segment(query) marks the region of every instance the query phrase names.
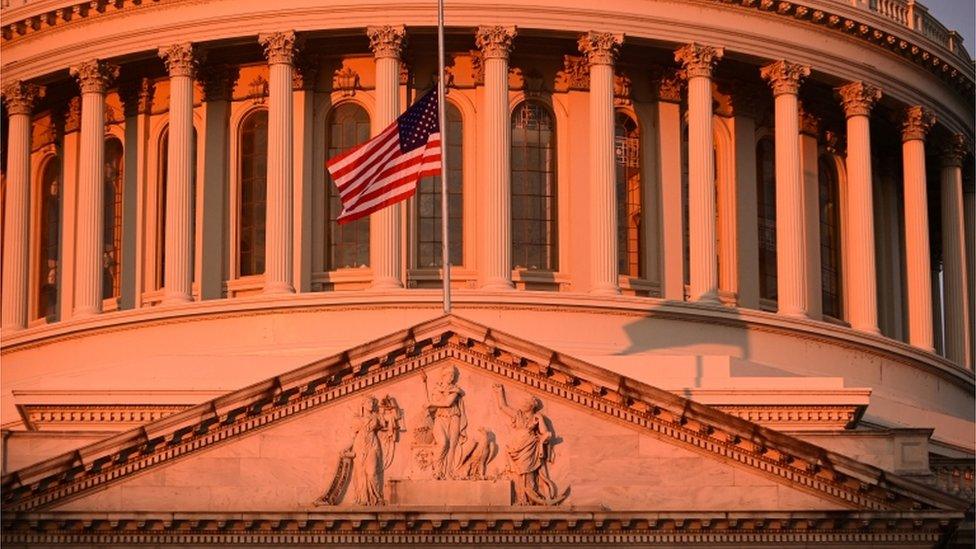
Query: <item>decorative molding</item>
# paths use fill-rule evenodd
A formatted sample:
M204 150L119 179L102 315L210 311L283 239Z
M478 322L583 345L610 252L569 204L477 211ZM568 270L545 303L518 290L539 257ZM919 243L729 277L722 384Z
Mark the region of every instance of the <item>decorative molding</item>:
M7 107L8 113L12 115L31 115L33 108L37 100L45 96L45 87L19 81L15 80L4 86L2 90L3 100Z
M630 106L632 103L632 83L630 77L625 74L619 72L614 75L614 106Z
M866 405L819 405L815 406L795 405L725 405L717 404L712 407L725 413L753 423L774 429L795 431L802 430L837 430L853 427L865 410Z
M195 76L197 68L203 57L199 52L196 52L193 44L189 42L186 42L158 48L158 55L164 62L167 68L168 73L171 78L183 76L192 78Z
M681 102L687 79L681 70L671 68L655 70L652 79L655 95L658 101L677 103Z
M589 89L589 81L590 67L584 56L568 55L563 55L563 68L556 73L554 88L556 91L563 92L573 90L580 90L584 91Z
M379 542L413 546L450 545L475 545L496 546L603 545L624 546L718 544L735 546L770 545L884 545L893 544L936 546L946 540L963 519L963 512L861 513L854 511L772 512L639 512L576 510L551 511L543 509L524 512L514 509L485 512L386 511L382 513L347 511L340 513L317 512L203 513L3 513L1 541L5 544L164 545L211 545L268 544L280 546L305 545L370 545Z
M65 133L69 133L79 131L80 127L80 118L81 102L80 97L76 96L71 98L68 102L67 108L65 112Z
M293 85L293 90L314 90L316 85L321 65L321 60L317 55L298 55L297 57L292 77Z
M588 411L712 457L734 463L839 504L865 510L965 509L966 504L925 486L777 432L738 419L711 408L514 337L453 316L435 319L194 407L145 426L3 476L4 512L40 510L73 499L139 472L206 449L211 444L245 435L328 403L369 393L385 381L440 363L460 363Z
M674 60L682 64L684 69L683 76L687 79L698 77L711 78L712 72L715 66L724 55L724 48L707 46L694 43L690 43L680 48L674 52Z
M599 64L606 65L613 65L619 55L620 49L624 40L624 35L611 33L590 31L579 38L577 43L579 51L586 57L588 64L593 65Z
M482 26L478 27L475 37L475 42L476 46L480 51L484 59L508 59L513 46L513 42L518 33L516 26L495 26Z
M293 64L295 56L300 48L300 43L295 31L284 31L280 32L258 34L258 40L264 50L264 54L267 60L269 65L278 64Z
M69 69L70 74L77 79L82 94L93 93L104 94L107 89L115 80L119 76L120 67L97 59L82 63Z
M389 58L400 59L404 48L406 44L406 31L404 25L392 26L380 26L368 27L366 31L370 42L369 46L371 50L376 58Z
M817 138L820 136L821 117L805 108L801 105L798 113L799 119L799 125L800 133Z
M335 71L333 75L332 89L335 91L340 91L342 96L351 97L355 95L357 90L361 88L360 77L357 71L350 67L345 67Z
M56 430L60 431L75 430L121 430L155 421L187 409L191 405L143 404L114 404L110 405L94 404L63 404L51 405L29 404L18 406L28 430Z
M784 94L796 95L803 80L810 75L810 66L790 62L783 60L779 60L760 68L760 76L768 82L773 91L774 97Z
M835 89L840 99L846 117L861 116L869 116L872 109L875 104L882 96L882 91L878 87L862 82L853 82Z

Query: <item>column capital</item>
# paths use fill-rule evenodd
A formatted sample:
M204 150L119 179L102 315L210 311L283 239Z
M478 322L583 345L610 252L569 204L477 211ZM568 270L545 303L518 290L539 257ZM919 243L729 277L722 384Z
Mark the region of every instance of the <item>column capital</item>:
M406 43L406 31L403 25L396 26L375 26L367 27L367 33L370 43L370 48L373 52L376 58L389 58L400 59L404 47Z
M696 77L705 77L710 78L714 67L724 55L724 48L707 46L694 43L690 43L676 50L674 54L674 59L682 64L684 71L684 76L689 79Z
M80 131L81 109L81 101L80 97L76 96L69 99L64 120L64 129L65 133L70 133Z
M846 117L861 116L868 116L875 103L881 98L882 94L881 88L859 81L850 83L835 89L840 98Z
M810 66L789 62L785 60L779 60L761 67L760 72L760 76L769 83L773 91L774 96L785 94L797 95L802 80L810 74Z
M37 100L45 95L45 87L23 82L19 80L15 80L3 87L2 91L3 101L6 103L9 114L23 114L30 115Z
M578 45L579 51L585 55L590 65L613 65L618 55L624 40L624 35L621 33L614 34L614 33L591 31L581 36L578 40Z
M685 86L685 79L681 71L673 68L656 70L652 77L652 83L658 101L674 103L680 103L682 99L682 93Z
M820 133L821 117L805 108L801 104L799 111L799 129L801 134L818 137Z
M488 59L493 58L508 59L510 53L512 48L514 39L517 35L517 28L514 26L479 26L476 32L475 40L476 46L482 53L483 58Z
M258 40L264 49L264 54L270 65L277 64L293 64L294 57L301 45L299 38L294 31L281 31L283 32L265 33L259 34Z
M319 56L305 55L299 55L296 59L295 68L293 75L293 89L298 90L309 90L314 88L319 73L320 61Z
M920 140L924 140L929 130L934 126L936 119L931 110L921 106L910 106L903 111L901 120L902 136L902 141Z
M201 72L201 77L200 81L203 92L203 97L204 101L228 101L230 100L239 75L239 70L237 66L225 64L211 65Z
M76 78L78 82L82 93L91 93L104 94L108 86L118 77L120 69L118 65L111 64L97 59L94 59L69 68L70 74Z
M184 42L158 48L158 54L165 64L170 77L187 76L192 78L195 76L197 67L204 57L202 53L197 51L192 43L188 42Z
M962 167L964 158L971 151L971 145L965 135L960 133L953 133L945 142L942 147L941 162L943 167Z
M151 110L155 89L155 85L151 79L147 78L143 78L138 80L130 80L119 84L119 93L123 106L123 110L126 116L134 116L138 114L149 114Z

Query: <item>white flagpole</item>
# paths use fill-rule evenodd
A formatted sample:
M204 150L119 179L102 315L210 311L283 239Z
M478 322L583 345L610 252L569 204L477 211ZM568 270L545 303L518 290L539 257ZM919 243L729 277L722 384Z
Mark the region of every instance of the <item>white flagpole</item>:
M443 292L443 310L446 315L451 313L449 239L448 220L447 143L444 72L445 59L444 46L444 0L438 0L438 75L437 82L439 129L441 141L441 209Z

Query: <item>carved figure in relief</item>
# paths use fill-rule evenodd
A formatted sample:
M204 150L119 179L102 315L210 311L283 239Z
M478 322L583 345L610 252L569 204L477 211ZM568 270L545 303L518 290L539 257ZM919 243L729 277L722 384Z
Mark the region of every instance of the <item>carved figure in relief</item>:
M399 434L399 425L402 414L394 399L388 395L383 399L379 410L376 397L368 396L362 402L354 417L354 432L352 444L341 453L338 467L328 490L315 504L320 505L337 505L342 499L351 484L354 501L360 505L385 505L383 494L383 473L392 461Z
M568 489L561 494L558 493L556 485L549 476L547 465L553 461L552 440L553 434L548 425L547 419L540 412L542 405L540 400L529 395L516 409L507 404L504 389L501 384L494 384L496 404L501 412L508 416L510 423L510 437L505 446L509 462L509 471L514 485L517 505L559 505L568 495Z
M457 469L460 462L460 450L467 436L467 421L463 399L464 393L456 383L457 371L452 365L439 372L437 380L432 387L427 386L427 375L422 372L423 379L427 390L427 411L428 423L435 447L431 460L435 479L457 478Z

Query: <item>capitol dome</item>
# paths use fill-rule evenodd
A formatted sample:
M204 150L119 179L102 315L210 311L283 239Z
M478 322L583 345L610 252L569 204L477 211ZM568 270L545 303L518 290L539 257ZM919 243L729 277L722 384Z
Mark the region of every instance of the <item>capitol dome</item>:
M960 37L914 0L657 0L446 2L446 141L451 309L443 308L440 177L425 177L412 198L349 224L336 223L342 207L325 161L379 133L438 81L437 11L434 1L0 0L2 92L2 320L0 324L3 542L7 544L157 545L289 544L789 546L969 546L973 540L976 404L973 363L974 63Z

